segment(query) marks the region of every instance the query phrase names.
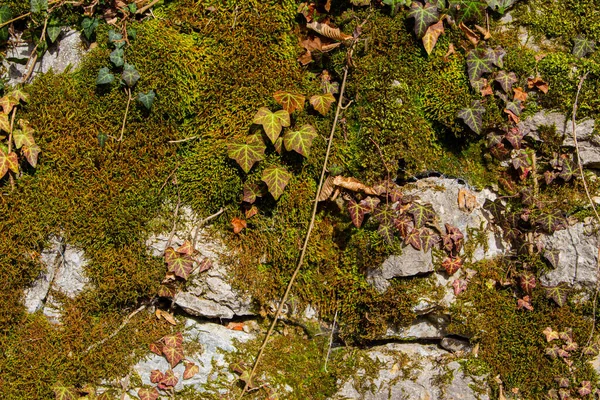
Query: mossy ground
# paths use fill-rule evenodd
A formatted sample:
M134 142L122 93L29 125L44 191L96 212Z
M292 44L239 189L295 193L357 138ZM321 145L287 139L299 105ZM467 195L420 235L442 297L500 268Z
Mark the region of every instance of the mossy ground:
M152 223L158 214L168 222L178 197L203 218L224 207L226 211L213 225L232 251L231 283L252 295L260 308L281 295L295 265L309 219L333 113L323 117L307 110L295 114L295 124L313 123L319 134L306 161L296 155L277 156L271 148L267 160L246 176L227 155L226 144L249 133L254 112L261 106L276 107L272 94L281 89L310 95L320 93L318 75L325 67L340 82L346 55L343 50L323 55L307 68L298 65L296 3L289 0L245 3L181 0L155 9L156 18L133 24L138 35L125 52L126 61L136 66L142 76L136 90L154 90L158 95L150 113L137 106L130 109L123 144L109 140L105 148L98 147L98 132L118 136L127 98L118 84L101 90L95 83L98 68L109 65L105 24L96 33L99 46L87 55L81 68L73 74L39 76L28 89L32 100L18 114L36 128L36 140L43 149L37 170L27 170L12 193L5 181L0 206L0 270L3 276L0 298L0 343L6 351L0 356L2 398L50 398L52 385L59 381L77 387L124 375L129 365L169 328L149 314L139 314L119 335L88 355L84 349L110 334L139 302L155 295L165 270L162 260L148 255L144 241L151 233L169 229ZM477 188L495 184L504 170L488 156L483 138L469 132L456 117L456 112L476 98L466 75L465 57L466 39L456 30L448 30L429 57L415 39L404 11L392 18L383 10L339 8L333 21L347 33L367 18L348 79L346 97L352 101L335 136L331 164L343 168L343 174L372 184L388 176L403 179L432 169L464 179ZM406 325L415 317L410 308L421 295L437 290L429 280L419 278L396 280L385 294L380 295L365 281L364 272L401 248L401 243L385 244L371 222L359 230L353 227L346 212L332 203L320 207L305 264L293 292L294 301L315 306L323 319L332 320L337 310L341 338L349 344L363 344L383 334L388 324ZM512 293L485 287L485 278L503 267L485 265L461 306L470 301L474 308L456 307L455 330L474 336L481 346L481 357L492 377L500 373L506 386L517 387L535 399L553 385L552 374L563 373L564 366L543 359L543 327L573 328L577 338L583 337L590 323L579 307L557 308L535 291L533 314L516 310ZM547 107L570 112L579 78L572 69L591 71L580 97L580 116L595 116L598 108L598 52L579 60L564 50L555 50L536 62L535 53L521 46L514 30L490 39L489 46L504 46L506 69L515 72L524 87L528 76L539 74L550 84L549 94L539 96L524 113ZM71 300L65 300L65 323L59 327L50 325L41 314L27 315L21 304L22 290L40 273L39 255L53 234L84 250L89 262L85 270L94 288ZM333 352L328 373L322 370L324 341L293 332L292 337L277 336L262 367L265 374L281 370L279 384L288 383L299 397L317 392L323 398L334 392L336 379L353 374L352 357ZM518 5L513 14L536 35L557 38L566 49L579 33L598 41L597 1L571 2L571 8L552 1L534 0ZM230 233L229 220L243 214L239 206L242 182L259 180L263 168L278 161L286 164L294 175L279 202L266 197L258 202L259 212L240 235ZM542 190L543 199L568 199L560 208L581 218L586 212L580 183ZM501 117L501 110L488 106L485 123L492 125ZM256 342L241 351L239 358L247 361L256 348ZM451 42L460 51L444 60ZM481 332L482 325L499 327L492 332ZM167 141L198 137L176 145ZM580 380L592 376L583 366ZM311 372L302 381L299 371Z

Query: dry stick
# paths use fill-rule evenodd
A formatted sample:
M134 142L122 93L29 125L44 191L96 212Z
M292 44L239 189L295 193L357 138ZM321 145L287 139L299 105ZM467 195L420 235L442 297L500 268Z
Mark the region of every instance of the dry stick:
M91 345L85 350L84 354L88 353L95 348L103 344L115 336L128 324L132 317L145 309L147 306L146 304L141 306L126 317L119 327L112 333L107 337Z
M324 371L327 372L327 365L331 350L332 345L333 337L335 330L338 313L338 310L336 310L330 336L329 341L328 350L325 361L324 366Z
M27 82L30 78L35 68L35 65L37 61L38 56L37 49L39 45L44 39L46 32L48 22L49 18L49 14L44 21L42 32L40 36L40 41L35 46L33 50L32 49L32 54L35 53L33 57L33 59L28 60L28 65L30 61L31 62L30 66L27 71L26 75L22 81L22 83L27 83Z
M309 240L314 226L318 204L318 197L321 191L324 182L328 161L339 116L342 109L342 104L345 87L348 71L348 65L344 69L344 75L341 88L336 112L329 139L319 183L314 200L314 204L310 222L305 238L298 263L287 286L266 336L260 348L252 369L239 398L241 399L247 391L258 366L269 339L273 331L296 278L302 266L308 245Z
M193 238L192 244L192 248L195 248L196 243L198 234L201 229L206 223L222 214L225 210L226 209L222 207L220 210L213 214L205 218L198 223Z
M136 14L142 14L147 10L149 9L157 3L158 3L159 0L153 0L152 2L145 6L141 8L136 11Z
M126 123L126 119L127 117L130 104L130 103L132 99L131 90L128 86L127 88L128 100L122 124L122 126L119 139L118 140L120 143L123 139L124 131Z
M572 122L572 134L575 146L578 167L589 203L591 206L596 218L597 223L600 224L600 216L597 211L594 202L592 198L584 175L583 166L581 161L579 149L576 132L576 115L578 107L578 100L581 89L584 82L588 75L587 71L580 79L577 90L575 100L573 105ZM593 299L593 313L592 326L586 346L588 346L592 339L595 330L597 306L596 306L598 295L600 288L600 248L597 261L596 284Z
M1 28L15 21L28 17L28 16L32 14L29 12L14 18L8 21L1 24L0 23L0 28Z
M190 141L198 138L198 136L193 136L184 139L176 140L171 140L167 142L169 143L180 143Z
M173 225L172 230L170 233L167 243L165 247L165 250L170 247L173 238L176 232L177 223L179 210L181 202L179 187L177 181L176 183L178 199L178 200L175 211L174 210ZM176 181L176 176L175 179Z

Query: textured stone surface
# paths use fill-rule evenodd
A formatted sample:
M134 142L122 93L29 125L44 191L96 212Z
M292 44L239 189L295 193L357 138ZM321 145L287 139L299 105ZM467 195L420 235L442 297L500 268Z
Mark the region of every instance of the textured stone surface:
M540 277L542 284L548 286L553 286L564 283L577 287L584 287L591 288L595 287L597 278L598 258L598 247L600 243L597 235L588 235L583 223L578 223L566 229L554 232L552 235L548 236L544 239L544 245L546 249L559 251L559 258L557 268Z
M432 345L410 344L402 344L394 343L369 349L367 354L371 359L383 363L376 379L365 379L361 386L354 378L340 384L341 389L331 398L335 400L348 399L377 400L445 400L449 399L456 400L482 400L489 399L487 386L482 379L465 376L461 370L458 362L449 360L449 353ZM443 378L450 371L452 375L452 379L449 383ZM478 387L483 393L475 393L470 385ZM398 362L400 357L407 360L407 364Z
M381 293L385 292L390 285L389 280L396 277L406 277L431 272L434 270L431 253L431 251L425 253L409 246L404 248L402 255L392 255L385 260L380 268L369 269L366 274L366 280L370 283Z
M450 322L450 320L447 315L435 313L431 313L426 315L417 317L413 323L407 327L397 327L389 326L383 339L405 339L434 340L438 340L443 338L448 334L446 329Z
M73 69L77 68L83 57L86 51L83 46L80 31L69 29L62 32L56 43L50 46L41 59L37 61L33 71L32 77L40 73L45 73L51 70L55 73L63 73L69 66ZM2 61L7 70L8 80L9 85L14 85L21 82L26 72L26 65L18 63ZM27 60L35 46L31 44L20 44L11 48L7 52L7 58L11 58Z

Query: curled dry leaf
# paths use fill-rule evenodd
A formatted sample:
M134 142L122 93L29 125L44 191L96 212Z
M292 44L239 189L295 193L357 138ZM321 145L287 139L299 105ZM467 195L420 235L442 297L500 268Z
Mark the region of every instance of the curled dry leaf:
M469 41L475 45L477 45L479 41L479 37L474 31L469 28L462 22L460 22L458 26L464 32L467 37Z
M329 199L334 190L335 187L334 182L334 177L332 176L328 176L323 184L321 191L317 200L319 202Z
M514 96L514 100L516 101L520 101L524 103L527 99L528 96L526 92L520 87L515 87L517 88L513 88Z
M473 193L466 189L460 188L458 194L458 205L460 210L470 212L474 210L478 205L476 196Z
M344 41L352 39L353 37L352 35L348 35L340 31L340 29L332 27L323 23L320 23L316 21L310 21L306 26L311 29L320 34L331 39L339 41Z
M172 314L166 311L157 308L155 312L156 317L159 319L163 318L164 320L173 325L177 325L177 322Z
M235 217L231 220L232 227L235 234L239 234L243 229L247 227L247 224L245 220Z
M431 54L437 42L439 37L444 33L444 28L442 19L436 23L428 27L423 37L422 38L422 42L427 53L429 55Z
M336 176L334 179L333 184L348 190L356 192L363 192L369 195L377 195L376 191L372 188L365 185L358 180L354 178L350 177Z
M254 205L252 205L249 209L245 210L245 215L246 219L249 219L257 214L258 214L258 208Z
M528 78L527 80L528 84L528 88L533 89L531 88L536 88L545 94L549 91L549 87L548 83L544 81L540 76L533 78Z
M450 42L447 53L445 54L443 58L445 62L448 62L449 60L449 56L456 53L456 51L454 45L451 43Z
M185 362L185 369L183 375L183 379L185 380L190 379L199 372L199 366L192 362Z

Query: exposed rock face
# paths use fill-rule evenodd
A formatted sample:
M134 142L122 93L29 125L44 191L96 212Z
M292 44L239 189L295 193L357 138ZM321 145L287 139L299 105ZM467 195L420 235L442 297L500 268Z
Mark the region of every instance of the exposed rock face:
M574 141L572 137L573 129L571 117L557 112L541 111L534 115L520 122L518 126L523 133L539 140L539 135L538 131L541 126L556 126L556 133L564 137L563 146L574 147ZM577 121L575 129L577 137L581 160L584 167L593 168L600 168L600 139L593 135L595 124L593 118Z
M426 315L417 317L409 327L388 327L385 337L385 339L404 339L436 340L444 338L447 334L446 329L450 322L449 317L443 314L435 313L431 313Z
M578 223L566 229L557 231L544 239L545 249L559 251L557 267L539 278L544 286L554 286L564 283L577 287L594 288L597 280L598 256L598 250L600 243L597 234L588 234L584 223Z
M434 271L432 259L431 251L425 252L416 250L412 247L408 246L403 249L402 255L392 255L385 260L380 268L371 269L367 271L367 280L381 293L385 292L390 285L389 280L396 277L407 277L426 273Z
M448 361L447 357L450 353L431 345L409 344L401 344L395 343L370 349L367 354L370 358L383 364L377 375L374 379L352 379L341 384L341 390L331 398L336 400L347 399L380 400L431 400L446 399L479 400L489 399L487 385L480 379L465 376L461 370L458 361ZM477 387L481 393L476 393L471 386ZM399 363L399 359L407 362Z
M83 46L80 31L69 29L62 32L56 43L49 47L41 59L37 61L33 71L32 77L40 73L45 73L51 70L56 73L63 73L70 65L73 69L78 67L86 51ZM22 82L25 74L27 66L22 64L2 61L7 70L8 82L11 86ZM29 59L34 47L32 44L23 43L10 48L7 52L6 58L25 59Z
M58 292L68 297L73 298L83 291L88 282L87 278L84 273L84 268L87 263L83 251L63 243L62 238L52 238L49 247L42 252L40 261L44 264L45 269L25 292L24 297L24 304L30 314L43 308L43 313L53 321L58 322L61 314L59 302L54 298L52 292Z

